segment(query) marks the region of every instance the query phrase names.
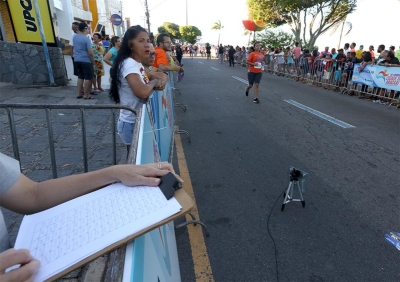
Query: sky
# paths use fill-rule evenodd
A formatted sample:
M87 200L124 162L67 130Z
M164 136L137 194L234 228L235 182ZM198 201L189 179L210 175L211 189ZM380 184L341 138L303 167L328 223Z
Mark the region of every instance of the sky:
M186 2L188 6L188 24L198 27L202 32L202 38L201 42L208 42L211 44L217 44L218 38L218 32L210 29L216 21L220 20L224 27L221 31L220 43L224 44L246 46L248 42L249 36L245 36L242 21L247 19L248 12L246 0L203 0L199 1L191 0L147 0L149 7L151 30L154 34L158 33L157 28L165 22L171 22L180 25L186 25ZM387 50L390 45L394 45L397 51L400 46L400 37L394 28L398 26L399 20L396 16L386 16L381 13L377 13L381 4L393 11L395 10L400 11L400 3L396 0L359 0L357 10L348 16L347 21L351 22L353 26L352 30L348 35L343 37L341 44L355 42L358 46L363 44L366 50L369 45L374 45L376 51L379 44L385 44ZM144 0L123 0L123 17L131 17L131 25L139 24L146 27L145 22L145 17ZM340 33L339 30L333 34L329 31L319 37L316 44L321 49L326 46L333 47L338 47ZM283 26L281 30L290 32L287 26Z

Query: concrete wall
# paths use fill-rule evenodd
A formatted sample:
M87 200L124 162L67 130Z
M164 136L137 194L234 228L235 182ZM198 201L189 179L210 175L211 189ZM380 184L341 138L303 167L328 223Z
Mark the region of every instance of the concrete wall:
M0 82L11 82L15 84L30 85L46 85L50 84L46 61L42 46L31 45L27 44L8 42L0 42ZM49 47L50 58L55 82L58 86L67 86L68 81L64 58L60 48Z

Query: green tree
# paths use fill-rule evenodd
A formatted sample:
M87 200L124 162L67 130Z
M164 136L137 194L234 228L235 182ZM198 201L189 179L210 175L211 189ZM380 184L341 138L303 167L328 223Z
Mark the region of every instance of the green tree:
M357 0L261 0L247 0L248 5L251 17L256 20L262 20L268 23L270 27L275 27L287 24L295 37L295 41L302 42L302 45L309 48L313 47L318 37L342 21L357 8Z
M196 37L202 35L201 31L195 26L191 26L189 25L187 26L180 26L179 29L181 35L183 40L191 44L195 44L196 42Z
M256 37L256 41L260 42L262 47L270 46L277 47L282 47L293 46L294 44L294 36L291 34L278 29L279 30L266 29L262 32L257 33Z
M164 22L162 26L158 27L158 32L159 34L164 33L168 34L171 38L172 41L173 39L173 42L179 42L182 38L181 34L179 30L179 25L172 23L168 22Z
M217 30L219 31L218 40L218 44L217 44L219 47L221 29L225 27L223 26L222 25L222 24L220 20L216 21L218 22L214 22L213 26L210 28L213 30Z

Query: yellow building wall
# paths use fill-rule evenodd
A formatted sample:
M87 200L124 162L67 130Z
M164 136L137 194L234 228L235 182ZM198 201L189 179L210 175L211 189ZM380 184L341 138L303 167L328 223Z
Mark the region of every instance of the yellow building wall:
M99 19L98 15L98 11L97 2L96 0L89 0L89 7L90 11L92 14L91 31L93 33L97 31L97 27L96 24L97 24Z
M1 16L5 31L6 39L7 41L12 42L16 42L15 36L14 35L11 21L8 10L6 2L0 0L0 12Z

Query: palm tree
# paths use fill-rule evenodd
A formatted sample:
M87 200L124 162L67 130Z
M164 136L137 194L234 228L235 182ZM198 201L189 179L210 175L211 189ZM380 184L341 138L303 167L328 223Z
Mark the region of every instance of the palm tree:
M351 22L347 22L346 19L347 17L340 21L333 26L332 25L332 30L331 35L336 32L340 25L341 25L341 29L339 41L338 48L339 49L341 45L341 41L342 39L344 26L346 25L347 32L343 35L345 36L351 32L352 28L352 24Z
M213 30L218 30L219 32L218 41L218 45L219 47L220 35L221 29L225 27L223 26L222 25L220 20L216 21L218 22L214 22L214 25L210 28Z

